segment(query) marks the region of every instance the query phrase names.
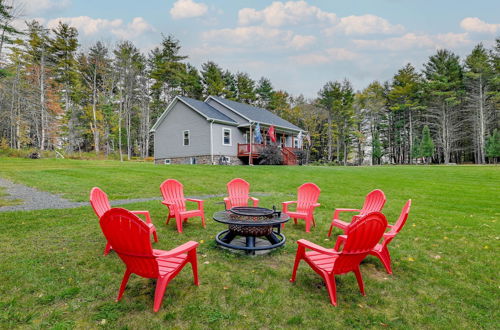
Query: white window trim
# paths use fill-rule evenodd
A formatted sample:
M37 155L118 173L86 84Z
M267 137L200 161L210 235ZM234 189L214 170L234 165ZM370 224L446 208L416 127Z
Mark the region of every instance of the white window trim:
M190 130L183 130L182 135L182 145L185 146L190 146ZM188 132L188 144L185 144L185 133Z
M164 159L164 164L166 165L170 165L171 163L171 159Z
M232 132L231 128L223 127L222 130L222 145L225 146L232 146ZM224 143L224 135L225 131L229 131L229 144Z

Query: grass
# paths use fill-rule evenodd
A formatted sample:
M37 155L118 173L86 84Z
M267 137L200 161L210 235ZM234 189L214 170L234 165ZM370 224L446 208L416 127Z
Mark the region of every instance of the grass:
M1 187L0 188L0 207L7 206L17 205L21 203L22 201L18 199L12 198L7 198L9 197L7 193L5 192L5 188Z
M322 190L320 201L322 205L316 212L317 226L309 235L304 232L304 223L287 225L284 232L287 237L286 246L265 256L253 257L236 255L218 248L213 237L226 227L210 219L211 214L221 209L220 197L207 199L205 205L208 224L205 230L195 218L187 224L182 235L177 234L173 222L165 226L166 208L156 201L125 205L130 209L149 209L161 240L154 248L170 249L189 240L199 241L200 287L193 286L189 267L181 272L167 288L162 307L158 313L152 313L154 281L132 276L122 302L114 302L125 267L114 253L103 258L104 241L97 220L90 207L62 210L48 210L0 213L0 328L24 327L29 328L180 328L348 328L496 328L500 322L497 307L499 290L498 275L500 167L488 166L300 167L159 166L145 163L122 163L110 161L38 160L0 158L0 176L78 201L87 201L90 187L102 187L112 199L152 197L159 195L159 183L168 178L175 178L183 182L187 196L225 193L225 183L236 176L250 181L252 192L265 192L270 194L259 197L263 206L280 205L280 201L293 200L298 186L307 181L316 182ZM300 267L296 284L289 283L297 239L305 238L324 246L333 246L334 240L326 237L334 207L359 207L366 193L375 188L383 189L388 199L384 212L393 224L405 201L412 197L413 205L406 227L391 244L394 275L387 275L378 259L369 256L362 265L367 297L360 296L353 274L337 276L338 308L331 306L322 279L303 263Z

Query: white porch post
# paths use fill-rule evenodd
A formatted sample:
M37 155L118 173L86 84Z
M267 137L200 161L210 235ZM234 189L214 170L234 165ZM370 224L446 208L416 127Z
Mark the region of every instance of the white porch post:
M213 145L213 121L214 120L210 121L210 148L211 164L214 165Z

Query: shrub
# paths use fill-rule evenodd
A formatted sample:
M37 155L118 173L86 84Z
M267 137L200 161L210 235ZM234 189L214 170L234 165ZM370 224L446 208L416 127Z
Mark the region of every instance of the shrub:
M259 164L264 165L281 165L283 161L281 151L278 147L269 145L262 150L260 158Z

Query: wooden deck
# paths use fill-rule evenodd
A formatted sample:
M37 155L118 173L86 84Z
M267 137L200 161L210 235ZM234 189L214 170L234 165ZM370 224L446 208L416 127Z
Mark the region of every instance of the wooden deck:
M294 152L296 150L301 150L295 148L285 147L280 148L282 153L283 161L283 165L297 165L297 158ZM263 144L252 144L251 157L252 159L256 159L260 157L262 150L267 146ZM250 157L250 144L238 144L238 157Z

